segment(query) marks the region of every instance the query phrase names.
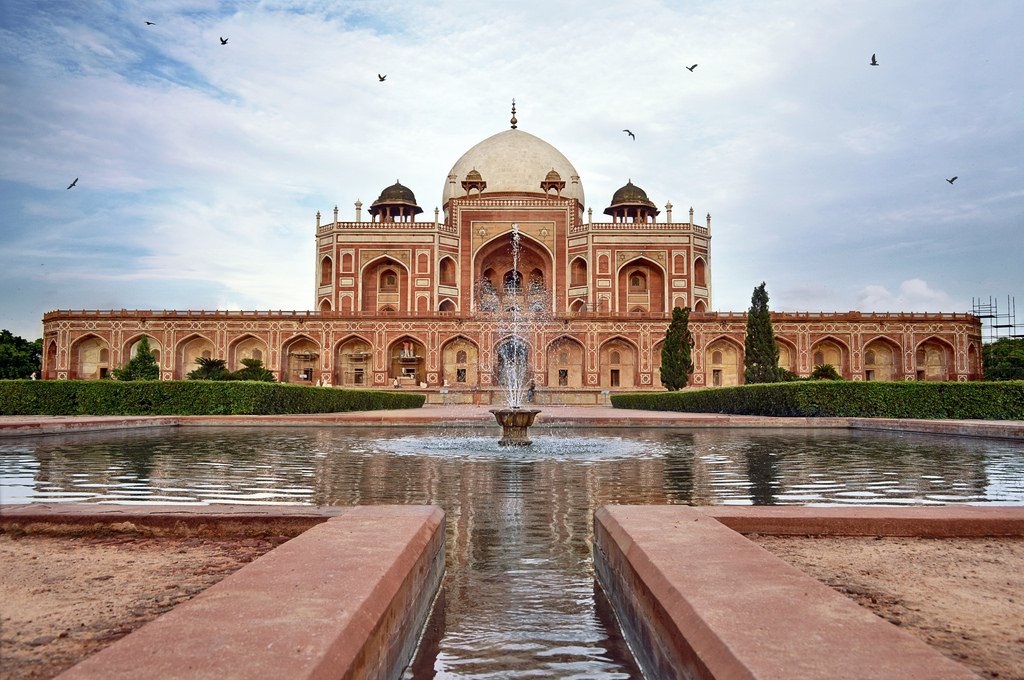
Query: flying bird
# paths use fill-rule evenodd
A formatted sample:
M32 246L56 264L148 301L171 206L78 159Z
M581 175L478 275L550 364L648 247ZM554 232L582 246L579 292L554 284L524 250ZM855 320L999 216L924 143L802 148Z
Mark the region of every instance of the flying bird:
M623 132L627 133L634 141L635 139L635 134L633 133L628 129L624 129Z
M73 182L68 185L67 190L69 190L77 185L77 183L79 179L80 178L76 177Z
M146 22L145 20L145 24L149 26L155 25L155 23L147 20Z
M694 64L691 66L684 67L691 72L695 71L693 70L699 65L697 64Z
M222 46L228 44L228 38L220 37L220 43Z
M379 82L383 82L385 81L387 76L386 74L382 75L378 73L377 75L378 75Z
M945 180L952 185L958 177L959 176L954 176L951 178Z
M876 54L873 53L871 59L870 65L873 66L878 66L879 64L876 58Z

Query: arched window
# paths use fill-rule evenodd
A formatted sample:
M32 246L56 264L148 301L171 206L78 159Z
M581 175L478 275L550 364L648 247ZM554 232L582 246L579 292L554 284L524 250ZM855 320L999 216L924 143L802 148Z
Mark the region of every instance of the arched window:
M647 291L647 278L644 272L637 270L630 274L629 281L629 293L642 293Z
M609 359L610 363L615 364L620 364L620 353L614 350L610 352Z
M203 350L201 354L202 357L208 359L212 358L212 354L210 350Z
M609 259L607 255L601 255L598 261L598 265L599 273L605 274L609 273Z
M571 286L582 286L587 284L587 268L586 261L582 258L575 258L570 266L571 272Z
M450 299L446 299L441 302L439 307L439 311L444 312L452 312L456 311L455 305Z
M389 269L384 271L381 276L380 290L383 292L397 292L398 288L398 275L394 271Z
M332 307L330 301L326 298L321 301L320 307L320 311L323 312L331 311Z
M330 257L324 257L321 261L321 274L320 285L323 286L330 285L333 280L333 264Z
M707 287L706 274L706 265L703 259L697 258L694 263L693 276L695 285L703 287Z
M451 258L445 257L439 262L439 277L441 285L454 286L456 283L456 276L455 263Z
M522 275L517 271L511 270L503 276L503 283L504 289L507 294L513 294L521 292L522 282Z
M824 354L820 351L816 351L813 356L813 362L815 367L819 366L824 364Z
M875 352L872 350L867 350L865 354L865 363L868 365L874 365L876 362Z
M108 362L109 358L109 350L105 348L102 348L99 353L99 360L101 363Z
M263 357L261 349L257 348L254 348L251 353L251 359L262 361Z
M721 351L714 351L712 354L712 364L721 364L722 362L723 356Z
M429 259L427 253L421 253L417 259L417 273L428 273L429 269Z
M456 363L461 364L465 364L467 361L467 352L464 350L459 350L456 355Z
M684 254L677 254L674 256L673 265L674 273L679 274L686 274L686 269L685 262L686 260Z
M345 272L352 272L353 268L353 255L350 253L346 253L342 256L341 265L341 270Z

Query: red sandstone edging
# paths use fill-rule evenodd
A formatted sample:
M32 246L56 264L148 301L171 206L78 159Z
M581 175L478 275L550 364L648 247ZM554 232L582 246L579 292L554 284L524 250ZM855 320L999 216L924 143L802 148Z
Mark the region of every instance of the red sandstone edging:
M44 523L48 517L55 525L100 526L104 523L118 531L133 527L190 528L292 520L316 525L249 564L212 587L61 674L61 678L278 678L397 678L410 661L438 589L444 569L444 514L437 506L363 506L336 508L221 506L217 508L169 506L146 508L60 504L52 506L6 506L0 518L5 528Z
M794 506L761 507L709 506L698 508L702 513L717 520L734 531L747 534L841 536L879 536L935 538L1024 537L1024 506L977 506L953 505L948 506L886 507L816 507Z
M160 505L134 506L110 504L40 503L34 504L0 505L0 530L29 533L70 534L104 531L140 533L155 536L234 536L245 537L274 535L295 536L322 522L345 513L349 508L338 506L312 507L308 506L204 505Z
M843 678L940 679L977 678L973 672L742 537L701 509L684 506L602 506L595 515L594 568L641 667L648 676L662 678L711 678L794 679Z

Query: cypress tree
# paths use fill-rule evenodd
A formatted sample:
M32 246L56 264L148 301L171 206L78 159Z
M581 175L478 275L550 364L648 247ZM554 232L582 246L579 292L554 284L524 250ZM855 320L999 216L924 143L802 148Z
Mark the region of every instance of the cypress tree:
M747 322L744 349L745 383L760 383L779 382L783 380L783 371L778 366L779 350L774 337L768 305L769 296L766 291L766 285L764 282L753 291Z
M666 332L665 340L662 349L660 375L663 385L670 391L677 391L687 386L689 377L693 370L692 349L694 343L692 335L688 328L689 307L683 308L675 307L673 311L672 320Z
M155 380L159 378L159 367L149 345L148 337L144 336L137 345L136 354L127 362L123 368L113 370L114 377L118 380L126 381L139 380Z

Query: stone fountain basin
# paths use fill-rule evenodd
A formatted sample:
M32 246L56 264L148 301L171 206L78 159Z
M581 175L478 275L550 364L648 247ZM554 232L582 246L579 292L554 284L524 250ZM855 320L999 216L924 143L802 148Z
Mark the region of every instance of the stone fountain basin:
M530 446L532 442L528 436L528 428L533 425L536 416L541 409L505 408L500 409L489 409L503 430L502 436L498 443L502 446Z

